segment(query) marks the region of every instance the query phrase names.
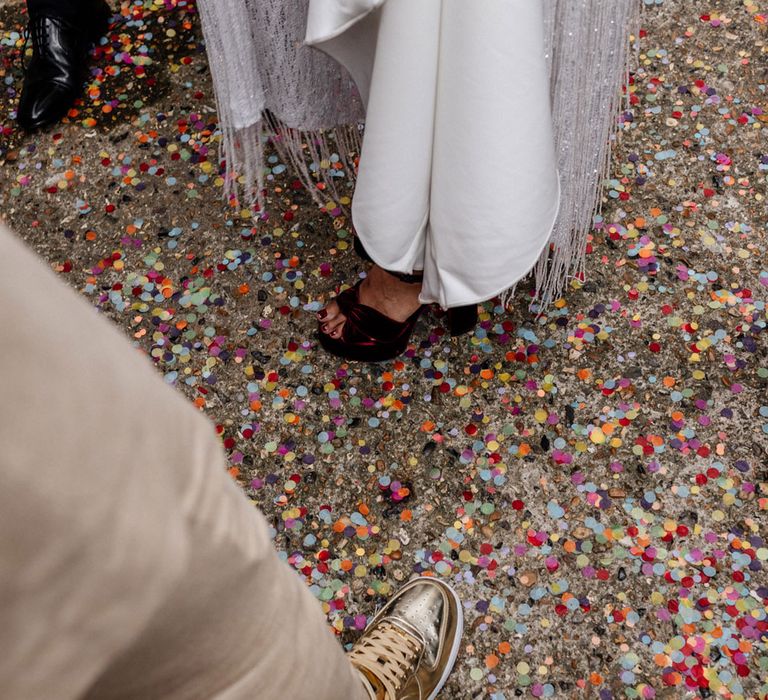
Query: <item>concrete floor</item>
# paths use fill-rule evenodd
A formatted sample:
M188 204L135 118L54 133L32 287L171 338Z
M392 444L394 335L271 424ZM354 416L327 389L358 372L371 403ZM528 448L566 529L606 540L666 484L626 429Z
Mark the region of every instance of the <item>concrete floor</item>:
M766 329L768 196L768 2L761 0L648 0L633 91L634 118L615 149L603 220L593 232L586 280L539 319L527 311L523 291L510 311L488 302L475 336L450 341L433 315L424 316L402 361L380 365L343 364L316 348L314 312L338 284L354 281L363 267L348 248L349 223L319 212L278 162L271 163L269 218L262 222L223 201L216 165L216 113L199 25L191 3L123 3L89 81L87 95L67 123L35 137L17 132L14 122L23 18L19 4L0 9L0 77L5 96L0 107L0 208L8 221L69 285L88 298L153 358L159 372L217 423L234 477L275 526L275 543L317 596L342 642L350 645L375 609L414 572L428 571L454 582L465 603L467 629L458 664L443 698L585 697L614 698L768 698L768 467L768 383Z

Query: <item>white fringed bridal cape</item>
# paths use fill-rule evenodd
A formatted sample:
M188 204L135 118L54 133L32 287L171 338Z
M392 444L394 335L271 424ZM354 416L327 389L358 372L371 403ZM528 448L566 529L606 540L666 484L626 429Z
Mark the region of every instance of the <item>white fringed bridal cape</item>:
M360 152L359 125L365 122L365 138L353 205L354 227L371 256L388 270L424 269L423 301L449 307L485 300L510 288L533 267L538 298L546 302L558 297L569 276L583 271L586 236L599 200L626 72L629 34L637 25L642 0L198 0L224 135L224 151L232 188L238 177L258 195L262 185L262 145L267 134L316 195L316 163L336 151L353 177L350 156ZM264 109L277 118L264 121ZM324 198L334 193L332 180Z

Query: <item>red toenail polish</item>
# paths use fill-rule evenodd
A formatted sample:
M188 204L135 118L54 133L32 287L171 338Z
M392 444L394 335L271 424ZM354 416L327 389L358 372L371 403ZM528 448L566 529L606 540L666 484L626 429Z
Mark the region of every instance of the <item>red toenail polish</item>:
M320 319L324 319L327 315L327 311L326 309L322 309L319 313L318 311L318 316Z

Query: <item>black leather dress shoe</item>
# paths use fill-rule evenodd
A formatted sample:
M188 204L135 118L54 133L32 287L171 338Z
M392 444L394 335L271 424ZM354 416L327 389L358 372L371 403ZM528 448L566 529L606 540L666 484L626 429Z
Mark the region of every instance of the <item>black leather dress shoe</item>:
M76 24L60 17L42 14L30 18L28 30L33 45L33 56L26 69L22 91L17 111L17 121L26 131L33 131L50 125L58 121L65 115L81 92L86 71L88 51L93 44L106 30L110 13L108 6L100 1Z

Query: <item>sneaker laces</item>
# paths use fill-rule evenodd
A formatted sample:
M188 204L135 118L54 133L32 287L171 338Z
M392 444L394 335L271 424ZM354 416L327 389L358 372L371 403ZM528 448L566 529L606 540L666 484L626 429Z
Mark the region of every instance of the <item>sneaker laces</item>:
M423 643L406 633L397 626L384 620L366 633L355 645L349 655L351 663L366 675L373 676L385 690L386 700L397 700L397 693L402 690L420 662L424 648Z

